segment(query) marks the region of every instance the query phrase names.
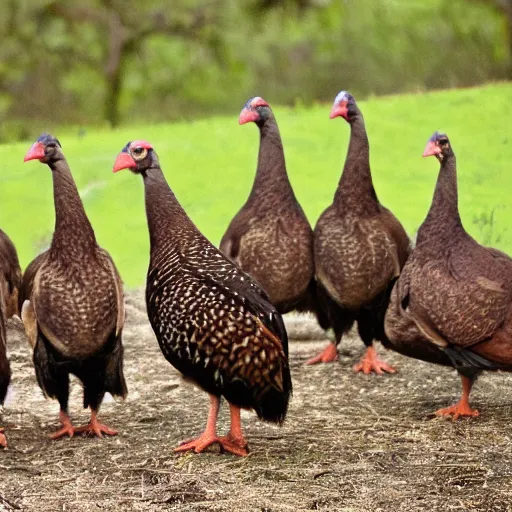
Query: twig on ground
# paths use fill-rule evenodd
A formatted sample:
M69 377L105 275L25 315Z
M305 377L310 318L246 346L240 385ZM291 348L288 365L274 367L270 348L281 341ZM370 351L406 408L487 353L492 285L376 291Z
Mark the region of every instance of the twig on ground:
M21 510L21 507L12 502L1 495L0 496L0 500L5 504L15 510Z

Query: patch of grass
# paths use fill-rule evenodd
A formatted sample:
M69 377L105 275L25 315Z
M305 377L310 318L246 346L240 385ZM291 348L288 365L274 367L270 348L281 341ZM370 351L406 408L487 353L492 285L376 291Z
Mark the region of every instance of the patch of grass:
M236 117L220 117L174 124L129 126L116 130L64 130L55 134L61 142L100 244L110 251L127 285L132 287L144 284L149 248L141 179L128 172L112 175L111 168L116 155L129 140L144 138L154 145L169 183L189 215L210 240L217 244L232 218L248 196L254 176L259 140L256 126L239 126ZM512 253L512 238L508 227L512 218L512 206L509 198L512 187L512 84L496 84L478 88L376 98L358 102L364 114L371 145L371 163L375 186L380 200L397 215L412 236L429 209L439 165L433 158L422 159L421 154L428 138L437 128L447 132L457 155L461 215L467 230L480 241ZM274 107L284 142L289 175L297 196L312 223L332 200L346 153L350 128L340 119L328 120L330 105L319 105L311 109ZM47 167L33 162L23 165L23 157L30 144L0 145L0 158L3 168L0 177L0 225L15 241L23 266L51 239L54 220L51 174Z

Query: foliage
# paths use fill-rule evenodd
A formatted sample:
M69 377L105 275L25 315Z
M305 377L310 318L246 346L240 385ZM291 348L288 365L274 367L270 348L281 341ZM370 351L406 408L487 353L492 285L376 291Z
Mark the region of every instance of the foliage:
M257 128L252 125L239 127L236 115L186 122L83 131L62 129L55 133L61 141L100 244L111 252L127 284L134 287L143 283L148 261L148 240L141 179L127 171L112 175L111 170L116 155L129 140L143 138L153 143L169 182L187 212L209 239L217 244L229 222L247 198L253 181L258 148ZM471 89L377 98L359 102L365 116L371 147L371 160L374 182L380 200L398 216L410 234L415 232L423 220L430 205L439 164L432 158L422 160L420 156L427 140L437 128L448 132L457 155L461 215L467 229L481 242L493 245L512 254L512 239L507 235L512 216L509 192L511 188L512 134L502 127L512 126L512 83ZM273 105L283 138L289 175L299 201L313 224L332 199L339 177L348 142L349 128L341 119L329 120L330 103L311 108L297 107L293 109ZM23 164L22 160L32 141L22 143L0 145L0 158L3 168L0 178L0 225L14 240L24 266L49 241L53 231L54 213L50 170L37 162Z
M461 0L309 0L173 0L172 5L162 0L83 0L79 3L62 0L4 0L0 5L0 28L3 37L0 51L0 140L19 140L64 123L80 125L142 121L149 122L235 112L241 102L251 95L259 94L274 102L291 105L329 99L334 91L344 86L361 96L471 85L506 77L512 62L502 14L485 2Z

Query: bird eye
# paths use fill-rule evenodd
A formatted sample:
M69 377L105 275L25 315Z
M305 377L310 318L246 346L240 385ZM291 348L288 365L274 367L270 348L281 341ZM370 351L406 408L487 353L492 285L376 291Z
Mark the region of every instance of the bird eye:
M142 160L147 154L147 150L146 148L136 147L137 148L133 148L131 151L135 160Z
M448 140L446 139L440 139L439 142L440 145L444 145L448 143Z

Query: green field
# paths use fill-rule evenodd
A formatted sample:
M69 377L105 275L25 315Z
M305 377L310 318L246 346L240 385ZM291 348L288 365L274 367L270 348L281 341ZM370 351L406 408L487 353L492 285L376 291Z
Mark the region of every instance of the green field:
M127 171L114 175L111 171L115 157L129 139L144 138L154 145L170 185L193 220L212 242L217 244L232 217L247 198L254 176L258 147L258 133L255 125L238 126L236 115L175 124L127 126L114 131L89 129L80 137L78 129L64 129L53 133L60 139L100 244L110 251L128 287L143 285L148 261L148 237L143 201L142 180ZM371 162L375 186L380 200L396 214L412 236L423 220L430 203L438 169L435 158L422 159L421 154L427 140L435 129L447 131L458 157L460 208L465 226L478 240L512 253L512 232L509 228L512 212L512 84L497 84L480 88L375 98L359 103L364 114L371 144ZM323 104L310 109L273 107L283 136L290 179L300 202L313 224L331 200L339 178L348 143L349 127L342 119L329 120L330 105ZM26 143L0 146L0 225L13 239L18 249L23 266L50 241L54 220L51 174L47 167L36 162L23 163L23 157L32 141Z

